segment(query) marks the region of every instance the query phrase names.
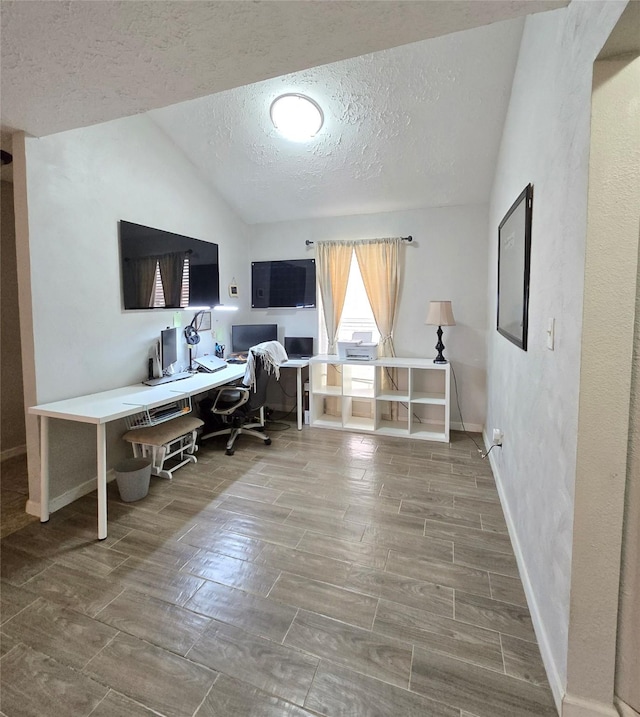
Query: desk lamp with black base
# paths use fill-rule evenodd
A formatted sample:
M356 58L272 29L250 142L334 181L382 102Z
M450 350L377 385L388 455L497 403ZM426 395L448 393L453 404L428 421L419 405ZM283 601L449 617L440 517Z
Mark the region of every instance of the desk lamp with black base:
M449 362L444 358L443 353L445 347L442 341L442 326L452 326L456 325L452 310L451 301L430 301L425 324L438 326L437 334L438 341L435 347L438 353L433 362L437 364L445 364Z

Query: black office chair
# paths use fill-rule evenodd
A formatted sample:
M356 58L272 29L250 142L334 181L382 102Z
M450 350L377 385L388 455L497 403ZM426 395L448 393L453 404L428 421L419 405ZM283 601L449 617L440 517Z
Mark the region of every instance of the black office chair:
M270 373L264 368L261 356L254 354L255 370L255 386L254 390L243 385L235 386L223 386L215 390L207 402L201 402L201 409L208 412L220 420L223 427L201 436L201 441L215 436L229 434L229 438L226 444L226 455L234 455L234 442L241 435L248 435L262 440L265 445L271 445L271 440L264 431L264 425L259 414L257 421L253 420L266 402L268 385L271 377Z

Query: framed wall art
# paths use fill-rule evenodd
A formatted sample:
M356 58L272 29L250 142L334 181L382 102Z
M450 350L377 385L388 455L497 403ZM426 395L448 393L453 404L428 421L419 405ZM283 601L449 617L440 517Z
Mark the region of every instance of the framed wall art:
M210 311L204 311L200 318L200 322L198 326L198 330L207 331L211 330L212 326L212 319Z
M497 292L497 329L499 333L520 348L527 351L529 295L532 211L533 187L530 183L520 194L501 221L498 230L498 269Z

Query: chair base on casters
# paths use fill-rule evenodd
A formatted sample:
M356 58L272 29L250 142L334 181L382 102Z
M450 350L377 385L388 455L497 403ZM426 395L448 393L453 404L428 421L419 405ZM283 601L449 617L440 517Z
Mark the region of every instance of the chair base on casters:
M201 436L201 441L213 437L221 435L229 435L226 445L225 450L226 455L233 455L235 451L234 446L236 439L241 435L248 435L263 441L264 445L271 445L271 440L264 430L264 426L261 421L253 423L246 423L241 426L229 426L219 430Z

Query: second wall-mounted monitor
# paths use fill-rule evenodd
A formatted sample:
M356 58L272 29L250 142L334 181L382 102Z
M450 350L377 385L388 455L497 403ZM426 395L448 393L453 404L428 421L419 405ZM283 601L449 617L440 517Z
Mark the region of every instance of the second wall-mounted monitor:
M316 268L314 259L303 259L299 260L252 262L252 308L312 308L316 306Z

